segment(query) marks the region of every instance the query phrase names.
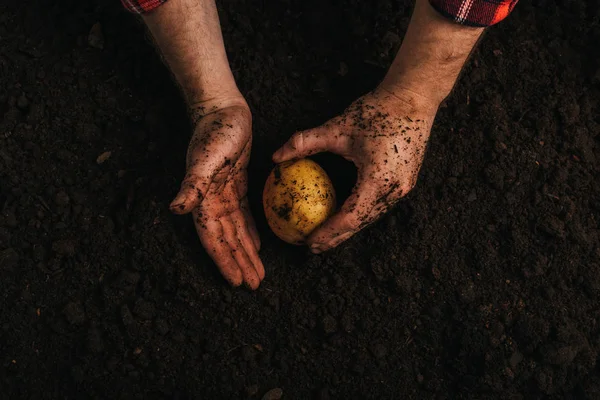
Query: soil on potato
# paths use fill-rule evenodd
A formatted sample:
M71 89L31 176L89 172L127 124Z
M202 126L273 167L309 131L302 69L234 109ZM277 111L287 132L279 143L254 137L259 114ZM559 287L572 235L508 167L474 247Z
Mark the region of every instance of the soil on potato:
M258 292L229 288L199 244L191 218L171 216L167 207L181 180L189 128L177 89L136 19L124 12L117 0L47 2L4 0L0 7L0 397L13 399L260 398L270 389L281 388L284 399L454 399L599 399L600 293L598 218L600 210L600 109L600 4L599 0L522 1L508 20L487 32L451 96L439 112L417 187L387 216L334 251L318 256L280 241L268 230L260 205L261 189L272 166L269 155L295 131L321 124L378 83L402 40L413 2L400 0L304 1L230 1L219 3L226 44L235 76L254 113L255 144L250 169L250 194L262 237L267 277ZM320 158L338 186L346 191L356 171L333 158Z

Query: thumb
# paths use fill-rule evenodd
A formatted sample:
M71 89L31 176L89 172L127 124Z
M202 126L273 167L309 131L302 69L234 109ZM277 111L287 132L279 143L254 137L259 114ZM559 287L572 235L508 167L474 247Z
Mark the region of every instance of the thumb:
M170 205L171 211L177 214L186 214L190 212L201 204L207 193L217 171L218 167L214 165L208 165L203 163L199 163L189 167L180 189L177 195Z
M339 134L339 128L337 124L331 122L316 128L298 132L293 135L282 147L273 154L273 161L279 163L293 159L303 158L321 152L328 151L337 152Z
M311 234L307 241L308 244L314 253L320 253L335 247L352 236L360 230L375 220L380 213L377 204L377 194L379 190L377 183L371 179L359 179L352 193L342 206L338 213L334 214Z

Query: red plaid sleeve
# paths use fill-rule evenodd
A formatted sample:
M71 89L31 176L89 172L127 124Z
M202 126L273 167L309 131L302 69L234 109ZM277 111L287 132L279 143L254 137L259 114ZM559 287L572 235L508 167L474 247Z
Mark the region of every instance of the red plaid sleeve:
M516 4L518 0L429 0L433 8L443 15L458 23L471 26L484 27L493 25L501 21L508 16Z
M166 2L168 0L121 0L121 1L125 8L134 13L140 14L148 12L158 7Z

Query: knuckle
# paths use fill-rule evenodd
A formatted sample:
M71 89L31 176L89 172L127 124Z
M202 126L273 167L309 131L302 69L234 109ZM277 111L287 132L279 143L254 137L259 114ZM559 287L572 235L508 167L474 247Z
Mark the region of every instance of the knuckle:
M292 149L300 151L303 149L304 143L304 134L303 132L299 132L295 134L294 135L290 143L292 148Z
M358 212L353 212L345 215L342 221L342 224L345 230L354 229L355 229L361 225L363 218L362 219Z
M182 182L182 185L190 186L194 186L196 182L200 179L199 176L193 173L187 173L184 178Z

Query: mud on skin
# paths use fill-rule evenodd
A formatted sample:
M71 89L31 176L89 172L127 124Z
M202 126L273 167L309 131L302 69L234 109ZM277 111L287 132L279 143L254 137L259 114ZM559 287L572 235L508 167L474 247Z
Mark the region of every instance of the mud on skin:
M261 254L268 273L258 292L229 288L200 244L191 217L174 217L167 207L180 186L190 134L185 109L171 79L142 30L115 1L35 2L4 0L0 4L0 394L11 399L50 398L156 398L259 399L271 389L282 388L284 399L568 399L600 399L598 372L600 333L597 313L600 291L598 219L600 208L598 41L600 12L595 1L520 2L506 22L487 31L451 97L437 114L417 185L386 216L330 252L315 256L294 246L284 246L270 232L261 214L261 188L273 165L269 157L295 130L316 126L341 112L353 101L376 86L391 61L394 36L402 38L412 5L403 1L348 0L343 6L317 0L267 2L218 2L227 49L238 84L253 113L254 132L248 196L263 240ZM94 22L101 22L106 44L103 51L88 47L86 38ZM399 125L408 125L422 118L405 112ZM101 165L95 159L106 150L113 154ZM402 137L394 142L401 153Z
M313 137L321 138L328 150L340 155L355 164L358 170L358 179L352 194L342 207L339 214L312 235L309 240L311 247L318 253L338 245L391 210L395 204L413 188L416 182L425 152L433 119L437 110L437 105L417 104L411 100L403 100L405 96L400 97L384 88L379 88L357 100L339 116L329 121L317 130L297 133L290 143L292 148L314 142Z

